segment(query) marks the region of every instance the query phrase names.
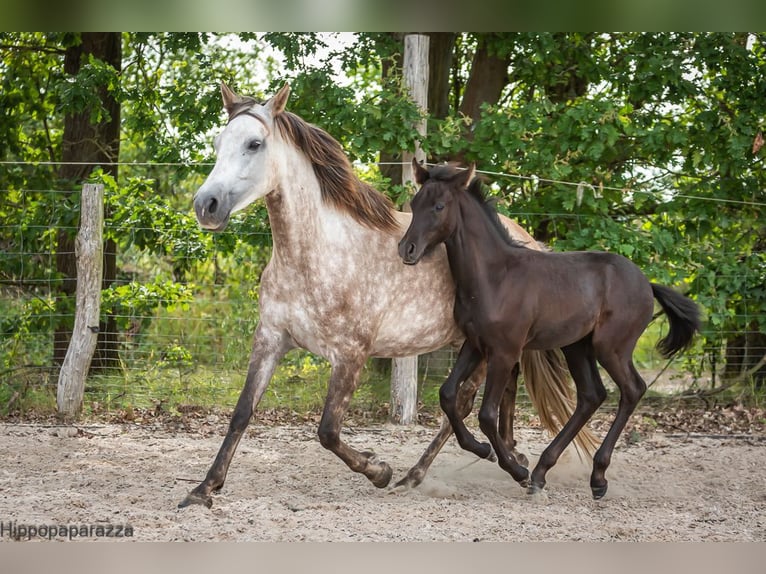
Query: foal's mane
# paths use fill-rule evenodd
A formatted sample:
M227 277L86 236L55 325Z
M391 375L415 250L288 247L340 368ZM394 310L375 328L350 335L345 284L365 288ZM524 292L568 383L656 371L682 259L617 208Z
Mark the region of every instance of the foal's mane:
M506 227L502 223L495 207L496 199L488 196L485 192L482 184L483 180L480 176L475 176L470 182L465 191L469 198L477 203L492 226L502 239L511 247L516 247L527 248L524 243L513 238ZM433 166L429 172L429 177L441 181L448 181L458 172L458 168L451 164Z
M292 112L283 111L275 116L274 121L281 135L295 144L308 158L319 181L323 200L354 217L357 221L373 229L390 232L398 228L394 213L393 204L389 198L358 178L354 172L349 160L339 143L325 131L307 122Z

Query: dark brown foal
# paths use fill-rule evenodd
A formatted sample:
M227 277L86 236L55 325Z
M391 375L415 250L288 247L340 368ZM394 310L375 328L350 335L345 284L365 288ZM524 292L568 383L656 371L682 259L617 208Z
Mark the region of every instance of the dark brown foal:
M500 225L495 210L484 200L479 181L473 178L473 171L440 165L428 171L415 163L416 180L422 186L412 201L413 221L399 245L399 254L406 264L416 264L429 249L444 241L451 270L456 283L455 318L466 338L455 365L440 391L441 404L462 447L486 458L494 448L500 466L531 492L542 490L549 469L606 398L606 391L599 376L597 363L604 367L621 392L617 415L594 458L590 484L594 498L601 498L607 491L606 471L617 440L647 387L633 364L632 355L638 339L652 319L655 298L669 319L669 334L657 345L667 358L688 347L701 322L697 304L669 288L650 283L638 266L618 254L599 252L554 253L529 249L510 238ZM505 392L515 393L520 355L525 350L545 350L561 348L577 390L577 405L571 417L543 453L531 474L515 459L500 436L498 412ZM466 428L456 409L459 387L483 358L487 363L486 387L479 415L480 428L492 445L478 442Z

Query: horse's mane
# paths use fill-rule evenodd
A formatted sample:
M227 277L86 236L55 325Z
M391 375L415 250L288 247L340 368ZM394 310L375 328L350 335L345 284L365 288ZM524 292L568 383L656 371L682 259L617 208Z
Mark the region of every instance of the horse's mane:
M284 111L275 117L274 121L281 135L295 144L308 158L319 181L323 200L354 217L359 222L371 228L386 231L393 231L398 228L392 201L356 176L349 160L339 143L325 131L307 122L291 112Z
M481 176L475 176L471 181L465 191L472 200L476 201L491 224L505 242L512 247L518 247L527 248L524 243L513 238L507 228L502 224L495 206L497 200L490 197L485 193L483 185L483 180ZM431 168L429 172L429 177L441 181L448 181L458 172L458 168L453 164L441 164Z

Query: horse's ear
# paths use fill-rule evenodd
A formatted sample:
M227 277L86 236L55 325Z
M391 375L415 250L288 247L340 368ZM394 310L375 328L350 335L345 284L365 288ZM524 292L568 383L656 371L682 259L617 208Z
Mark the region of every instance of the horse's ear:
M474 162L469 167L461 171L455 176L454 181L459 184L462 189L467 189L473 179L475 175L476 167Z
M426 169L418 162L416 158L413 158L412 163L413 176L417 184L420 185L424 184L429 178L430 175L427 169Z
M231 90L225 82L221 82L221 91L224 107L230 116L236 105L241 99L233 90Z
M273 118L284 111L290 92L290 86L286 82L281 89L271 98L268 101L265 106L270 112Z

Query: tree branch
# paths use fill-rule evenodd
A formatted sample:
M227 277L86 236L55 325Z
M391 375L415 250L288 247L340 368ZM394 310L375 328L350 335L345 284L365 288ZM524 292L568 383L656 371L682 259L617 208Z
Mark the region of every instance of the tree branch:
M36 52L60 55L64 55L67 51L65 49L49 46L20 45L6 44L0 44L0 50L6 50L24 52Z

